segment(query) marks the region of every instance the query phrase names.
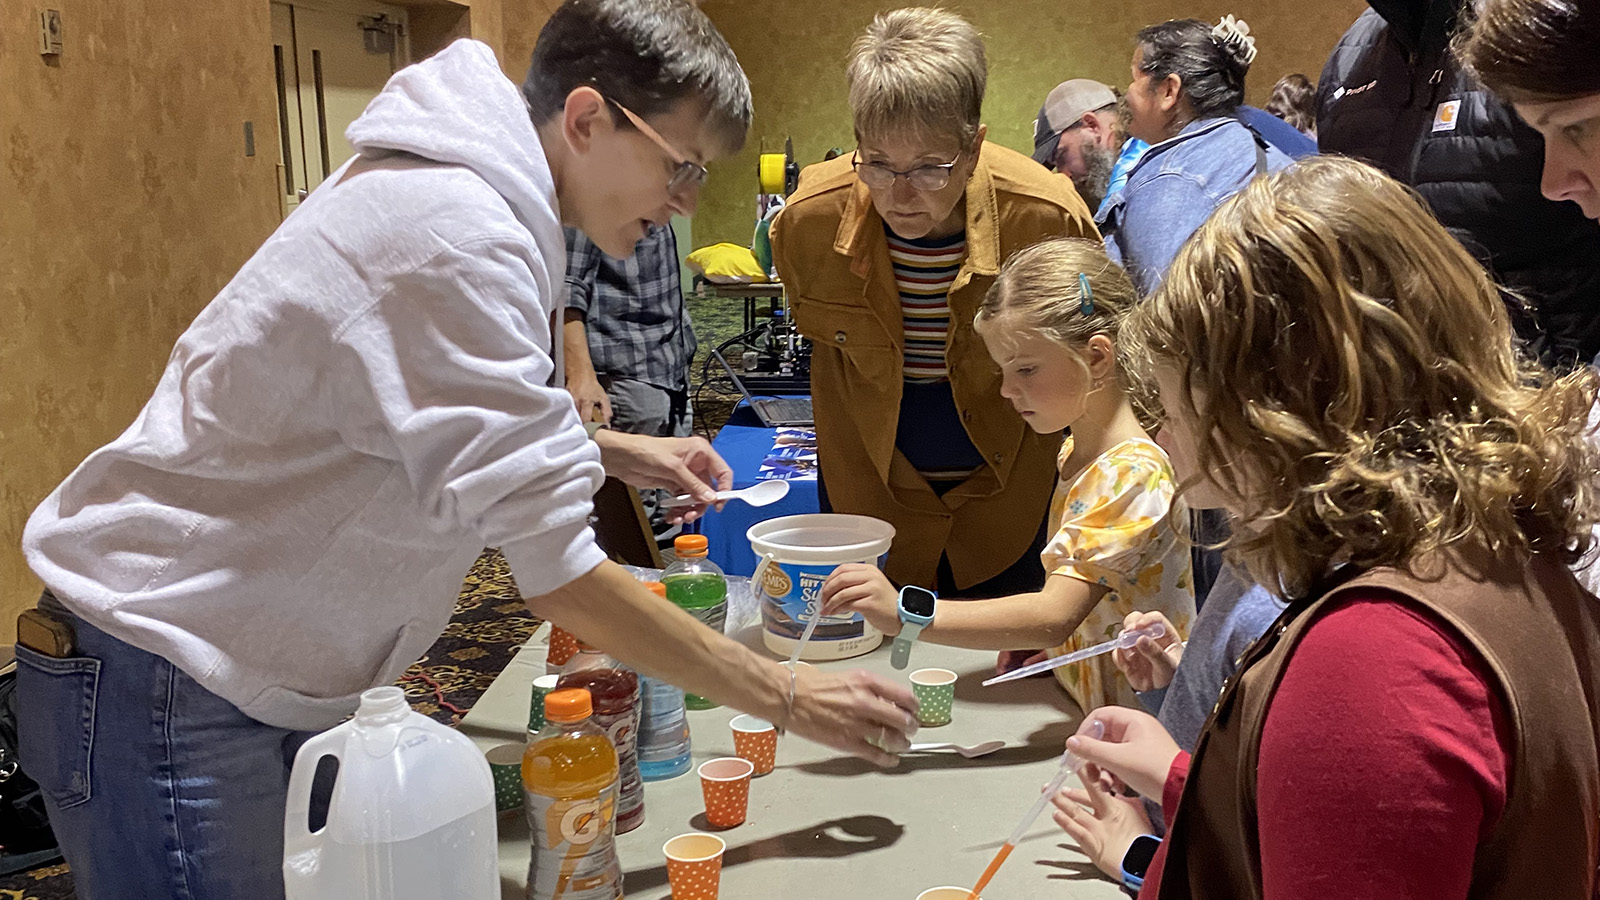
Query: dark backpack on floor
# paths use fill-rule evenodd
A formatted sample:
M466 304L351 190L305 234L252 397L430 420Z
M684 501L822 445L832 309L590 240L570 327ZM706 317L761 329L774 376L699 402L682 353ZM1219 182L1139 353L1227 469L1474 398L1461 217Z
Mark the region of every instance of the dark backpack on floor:
M0 669L0 875L7 875L42 865L60 858L60 852L47 817L46 801L37 783L21 769L18 760L16 697L16 664L13 660Z

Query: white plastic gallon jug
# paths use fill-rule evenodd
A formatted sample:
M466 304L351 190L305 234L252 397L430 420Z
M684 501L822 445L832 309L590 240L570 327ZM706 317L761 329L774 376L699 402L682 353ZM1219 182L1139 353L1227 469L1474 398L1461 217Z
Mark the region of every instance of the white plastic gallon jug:
M867 516L836 514L807 514L770 519L748 528L747 537L760 561L750 581L761 607L764 643L775 653L787 659L820 603L821 585L837 566L847 563L879 564L888 551L896 530L889 523ZM822 618L801 657L807 660L835 660L862 655L878 647L884 636L857 614Z
M500 897L493 778L484 755L470 739L411 710L398 687L381 687L364 692L355 718L309 740L297 753L292 771L287 802L283 871L287 900L496 900ZM337 758L339 766L325 826L314 833L307 829L314 770L325 755Z

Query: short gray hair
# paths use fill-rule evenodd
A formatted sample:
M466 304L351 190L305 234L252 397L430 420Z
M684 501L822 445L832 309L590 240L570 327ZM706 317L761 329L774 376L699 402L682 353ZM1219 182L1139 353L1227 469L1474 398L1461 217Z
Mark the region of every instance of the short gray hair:
M857 137L871 137L907 131L925 136L954 136L965 146L974 139L981 121L981 109L986 87L987 67L982 35L967 21L953 12L932 8L905 8L879 14L853 45L848 71L849 97Z

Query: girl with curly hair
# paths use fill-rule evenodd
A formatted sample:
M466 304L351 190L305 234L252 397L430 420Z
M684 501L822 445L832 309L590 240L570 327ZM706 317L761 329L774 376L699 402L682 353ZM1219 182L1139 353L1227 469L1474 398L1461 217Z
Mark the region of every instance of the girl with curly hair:
M1094 765L1088 789L1057 797L1063 823L1108 870L1133 840L1137 808L1104 792L1096 777L1162 800L1170 828L1143 888L1148 897L1592 898L1600 845L1600 602L1580 587L1571 570L1591 549L1600 461L1586 434L1597 381L1591 369L1558 376L1517 355L1505 307L1492 281L1410 191L1367 165L1323 157L1260 180L1223 205L1179 255L1162 288L1124 325L1123 341L1157 381L1166 418L1160 435L1191 502L1214 502L1232 511L1236 527L1228 552L1260 583L1279 586L1291 602L1279 620L1246 654L1190 757L1147 715L1113 707L1089 715L1106 726L1103 741L1076 735L1067 746Z

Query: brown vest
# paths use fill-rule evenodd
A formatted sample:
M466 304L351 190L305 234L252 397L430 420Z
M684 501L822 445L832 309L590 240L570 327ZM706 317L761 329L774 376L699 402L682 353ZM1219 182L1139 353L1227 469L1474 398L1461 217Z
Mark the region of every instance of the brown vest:
M1509 715L1513 739L1506 806L1493 832L1477 848L1469 896L1475 900L1589 900L1596 896L1596 866L1600 851L1600 602L1582 590L1566 566L1538 557L1527 566L1445 564L1427 580L1393 569L1377 569L1346 582L1314 601L1291 604L1277 623L1245 654L1237 674L1227 683L1195 750L1181 802L1171 826L1159 897L1240 900L1262 897L1255 772L1269 703L1295 647L1328 602L1355 591L1391 590L1449 623L1488 662ZM1418 865L1428 865L1430 847L1412 847Z

